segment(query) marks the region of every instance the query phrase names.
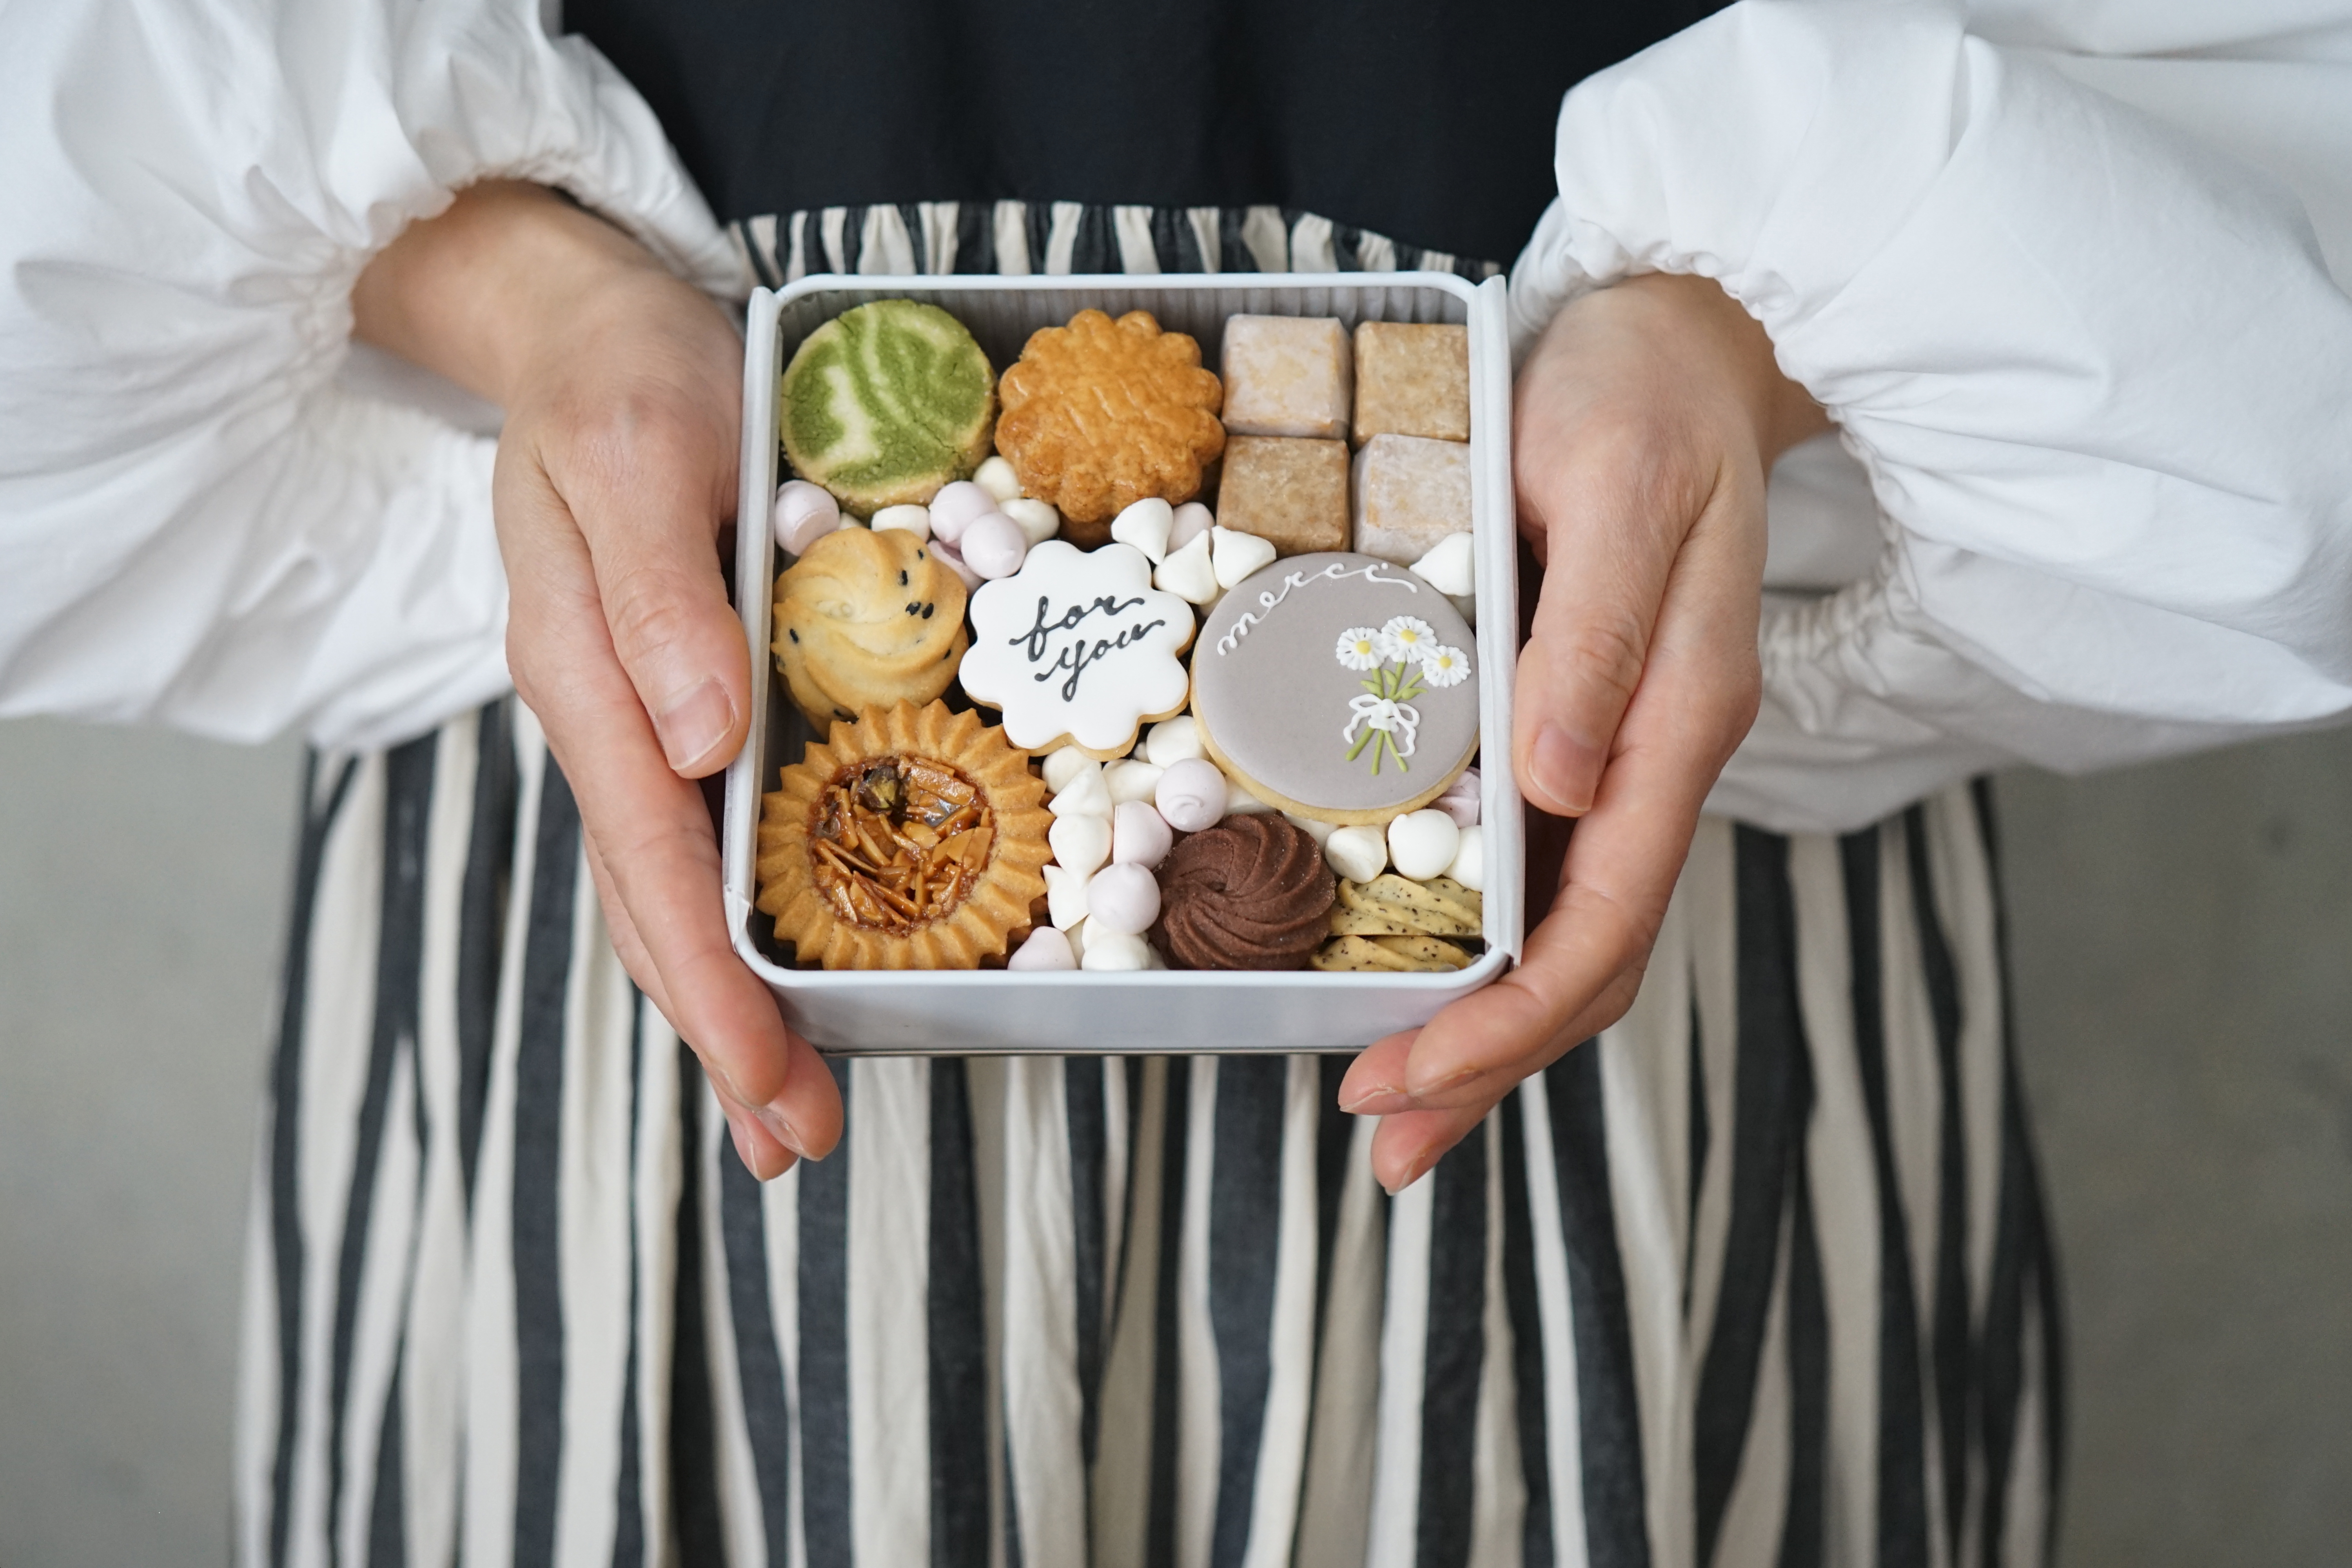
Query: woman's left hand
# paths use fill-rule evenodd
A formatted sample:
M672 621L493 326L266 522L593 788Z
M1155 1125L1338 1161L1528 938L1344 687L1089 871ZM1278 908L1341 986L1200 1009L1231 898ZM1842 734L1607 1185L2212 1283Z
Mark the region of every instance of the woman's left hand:
M1822 410L1779 372L1763 329L1709 279L1651 274L1581 298L1553 320L1519 374L1514 401L1514 474L1521 528L1546 570L1531 632L1518 664L1512 764L1524 796L1537 809L1576 819L1549 914L1528 936L1520 965L1420 1028L1381 1040L1356 1058L1339 1090L1342 1109L1381 1118L1371 1153L1376 1175L1391 1193L1414 1182L1523 1079L1620 1018L1632 1004L1709 789L1753 721L1761 689L1757 644L1765 544L1765 484L1771 461L1790 444L1829 427Z

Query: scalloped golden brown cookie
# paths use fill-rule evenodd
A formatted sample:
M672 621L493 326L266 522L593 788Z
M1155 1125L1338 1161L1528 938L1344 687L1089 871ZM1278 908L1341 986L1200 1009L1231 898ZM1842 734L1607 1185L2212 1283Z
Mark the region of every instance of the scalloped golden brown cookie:
M1030 923L1032 904L1045 892L1042 868L1050 857L1044 783L1029 771L1028 756L971 712L952 713L940 701L919 709L904 702L887 710L870 709L855 723L835 723L827 742L810 744L801 763L781 770L780 789L763 796L758 839L758 908L774 917L777 941L793 943L799 960L832 969L971 968L1005 952L1011 932Z
M1222 402L1222 384L1200 363L1199 345L1187 334L1165 331L1148 311L1130 311L1114 321L1099 310L1083 310L1065 327L1042 329L1031 336L1019 362L1003 373L995 446L1011 463L1028 495L1054 503L1065 519L1065 536L1085 548L1108 540L1108 525L1126 505L1154 496L1181 504L1202 489L1202 468L1223 450L1224 431L1216 416Z

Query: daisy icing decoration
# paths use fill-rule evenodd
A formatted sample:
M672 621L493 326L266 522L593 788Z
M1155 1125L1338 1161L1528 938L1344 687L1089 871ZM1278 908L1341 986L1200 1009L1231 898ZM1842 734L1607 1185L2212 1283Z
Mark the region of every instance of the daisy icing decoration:
M1297 819L1375 828L1436 798L1475 757L1480 742L1480 682L1473 631L1456 607L1429 582L1382 559L1350 551L1282 556L1227 592L1202 617L1192 663L1189 738L1243 791Z
M1437 646L1436 635L1425 621L1410 616L1397 616L1387 621L1379 633L1388 658L1408 663L1419 662L1427 650Z
M1470 675L1470 660L1462 649L1433 644L1421 651L1420 659L1423 677L1432 689L1445 689L1460 685Z
M1122 542L1084 552L1058 539L1030 548L1017 573L982 584L971 598L971 641L958 671L971 700L1002 710L1006 738L1015 746L1035 752L1066 742L1096 757L1124 755L1141 723L1169 717L1185 708L1191 678L1179 657L1192 640L1195 620L1189 602L1151 586L1151 563L1142 552Z
M1370 670L1378 667L1386 656L1382 634L1370 627L1355 627L1342 632L1338 643L1337 657L1341 666L1352 670Z

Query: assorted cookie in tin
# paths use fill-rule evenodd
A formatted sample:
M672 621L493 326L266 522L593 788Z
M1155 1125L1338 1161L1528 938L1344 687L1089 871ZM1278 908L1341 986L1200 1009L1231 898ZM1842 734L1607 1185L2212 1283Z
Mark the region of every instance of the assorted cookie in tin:
M1468 509L1468 398L1461 329L1244 315L1224 322L1221 376L1202 364L1201 344L1139 312L1087 311L1035 333L1002 377L952 314L912 300L877 300L845 312L806 338L782 374L778 435L792 472L776 495L773 657L790 699L817 734L761 801L757 907L772 917L781 961L836 969L1450 971L1483 952L1483 856L1475 769L1481 718Z

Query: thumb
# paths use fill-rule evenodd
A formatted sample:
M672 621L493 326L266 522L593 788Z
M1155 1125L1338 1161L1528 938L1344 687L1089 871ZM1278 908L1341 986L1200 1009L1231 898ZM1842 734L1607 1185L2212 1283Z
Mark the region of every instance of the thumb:
M1548 545L1546 566L1529 637L1518 662L1513 742L1514 772L1529 804L1558 816L1580 816L1591 808L1615 736L1645 668L1659 611L1684 534L1705 498L1661 477L1661 466L1636 446L1603 438L1583 440L1531 476L1522 473L1520 502L1523 515L1541 528Z

